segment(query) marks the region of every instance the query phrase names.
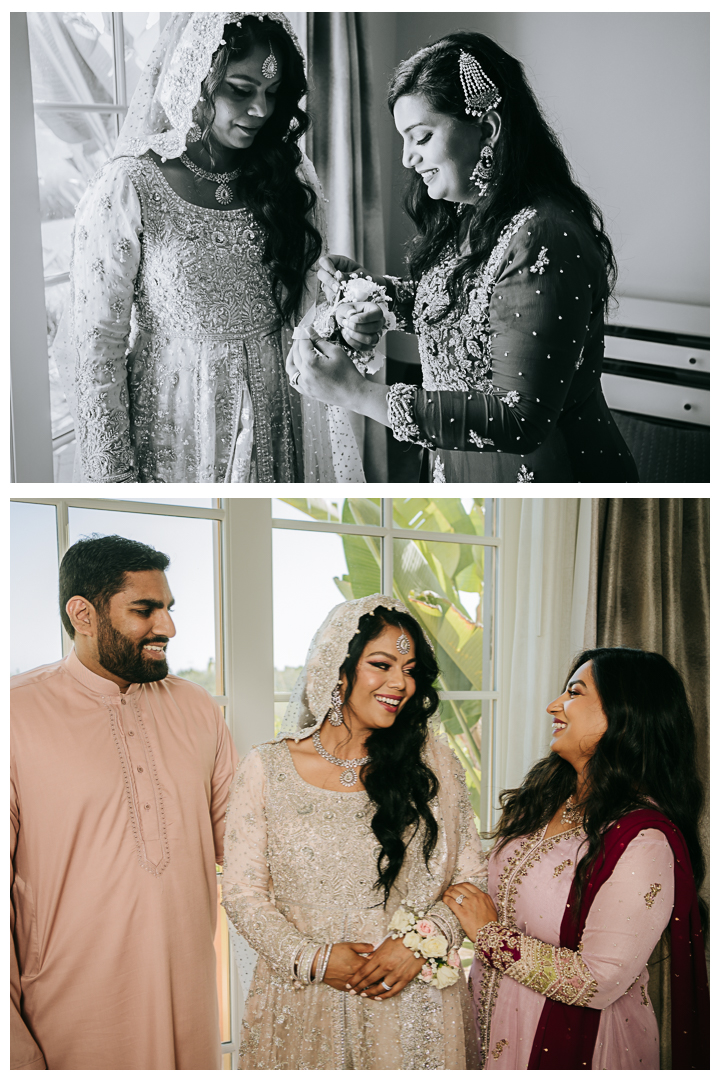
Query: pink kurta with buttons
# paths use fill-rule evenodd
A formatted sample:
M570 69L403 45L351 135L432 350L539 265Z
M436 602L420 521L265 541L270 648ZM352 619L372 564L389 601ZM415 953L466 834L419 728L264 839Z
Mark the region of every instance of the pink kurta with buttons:
M202 688L174 676L120 692L118 685L87 670L72 651L65 660L15 677L12 690L11 833L14 879L12 897L15 926L11 1000L12 1067L22 1069L219 1069L220 1049L213 940L217 908L216 861L221 862L225 809L237 755L220 709Z
M481 1061L485 1069L526 1069L546 997L531 986L548 985L548 996L602 1010L592 1069L657 1069L659 1065L658 1029L648 992L647 961L671 916L674 896L674 859L669 845L661 832L648 829L632 840L610 879L602 886L590 910L578 953L559 948L560 931L576 862L585 835L578 827L546 840L544 827L532 836L512 841L498 854L489 855L489 892L497 907L500 927L514 928L513 946L522 950L522 959L501 971L476 959L472 965L471 979ZM541 942L557 948L544 950ZM496 933L489 928L488 939Z

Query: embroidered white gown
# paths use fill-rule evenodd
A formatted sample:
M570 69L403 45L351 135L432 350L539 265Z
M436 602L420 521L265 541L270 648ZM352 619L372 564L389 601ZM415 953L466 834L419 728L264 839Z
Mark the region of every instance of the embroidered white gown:
M464 938L460 926L440 899L450 881L484 881L485 866L461 768L449 748L431 739L426 758L442 787L433 810L440 826L438 845L426 869L419 835L409 844L404 865L385 910L374 886L378 845L370 826L373 810L367 792L332 792L310 785L298 775L285 739L255 747L238 767L228 807L222 901L235 928L259 955L242 1022L240 1069L460 1069L477 1067L475 1035L466 980L439 991L415 980L394 998L376 1003L320 984L294 990L290 962L301 942L383 941L390 919L403 898L416 903L450 927L456 945Z
M272 296L270 273L262 263L263 233L248 210L205 209L185 201L170 187L158 166L147 156L112 158L96 176L77 209L72 275L73 287L72 319L59 338L56 354L74 415L81 463L75 479L90 482L268 482L364 480L355 440L345 411L302 400L289 386L283 363L291 343L291 329L281 326Z

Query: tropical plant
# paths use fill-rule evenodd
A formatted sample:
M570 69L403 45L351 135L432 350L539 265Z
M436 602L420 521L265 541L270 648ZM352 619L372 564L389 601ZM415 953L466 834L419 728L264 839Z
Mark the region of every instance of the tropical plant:
M446 691L481 690L483 686L483 612L486 547L451 542L452 534L484 535L485 528L485 507L483 499L393 499L394 526L412 532L412 538L395 538L393 554L393 593L408 605L433 642L441 672L439 688ZM481 768L480 741L482 702L442 700L438 722L463 765L474 812L479 820ZM377 536L341 535L348 572L333 579L345 600L357 598L377 592L381 565L381 539ZM282 499L315 520L370 525L380 524L379 499L353 498L339 501L316 499ZM447 534L448 540L425 539L423 533Z

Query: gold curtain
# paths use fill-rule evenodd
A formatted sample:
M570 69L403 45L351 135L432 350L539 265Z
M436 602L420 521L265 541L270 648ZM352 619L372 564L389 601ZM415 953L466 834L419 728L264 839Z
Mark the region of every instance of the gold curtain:
M351 257L375 274L384 274L384 246L379 153L372 114L374 81L364 14L356 12L307 13L307 50L309 77L308 110L313 121L306 139L306 150L317 171L325 192L329 251ZM359 419L356 431L364 448L364 465L367 481L387 481L386 440L385 428L370 420ZM384 381L379 372L376 380Z
M696 725L698 770L709 797L709 499L619 499L594 500L595 589L591 588L589 611L595 626L597 646L623 645L661 653L677 668L683 678ZM668 951L661 942L650 961L650 991L660 1027L662 1068L670 1068L669 977ZM709 859L709 813L707 803L701 823L701 838L706 858ZM709 876L702 891L707 900Z

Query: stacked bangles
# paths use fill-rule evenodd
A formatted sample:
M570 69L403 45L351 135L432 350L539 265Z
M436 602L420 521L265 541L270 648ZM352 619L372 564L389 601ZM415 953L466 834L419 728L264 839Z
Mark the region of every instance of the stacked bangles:
M294 987L298 989L303 989L310 984L321 983L324 979L333 945L329 943L319 945L314 942L302 942L294 954L291 966ZM312 973L313 965L317 957L317 962L315 974Z

